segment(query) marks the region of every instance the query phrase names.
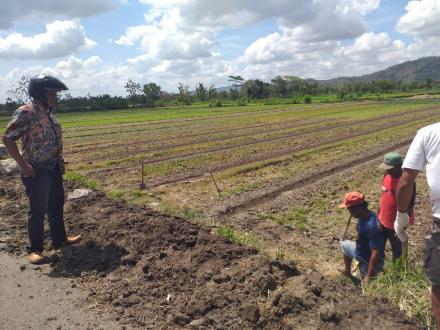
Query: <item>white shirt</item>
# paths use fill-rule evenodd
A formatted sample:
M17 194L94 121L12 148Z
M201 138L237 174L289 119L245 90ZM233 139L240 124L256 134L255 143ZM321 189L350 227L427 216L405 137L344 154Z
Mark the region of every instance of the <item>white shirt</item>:
M433 217L440 218L440 122L438 123L424 127L419 130L408 151L402 166L404 168L416 170L422 170L426 164L426 172L432 206Z

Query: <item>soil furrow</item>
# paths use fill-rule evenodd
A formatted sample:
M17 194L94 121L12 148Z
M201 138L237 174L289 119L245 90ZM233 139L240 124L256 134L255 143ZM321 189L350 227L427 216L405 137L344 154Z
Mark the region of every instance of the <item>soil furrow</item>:
M427 119L425 118L417 118L416 120L410 121L401 121L377 128L366 131L356 134L352 134L346 137L341 137L303 146L286 149L263 154L253 157L238 160L206 167L196 171L192 171L189 173L185 172L165 178L161 180L156 180L148 182L146 185L149 189L163 185L172 184L184 181L197 179L203 177L206 173L223 171L240 166L262 161L267 161L273 158L281 157L313 148L321 147L345 141L365 135L371 134L402 125L403 124L414 123L420 120ZM100 174L122 170L136 167L140 165L129 165L131 166L115 167L105 169L89 171L87 175L94 174Z
M130 127L150 125L164 124L184 122L192 122L234 117L238 117L246 115L280 113L292 111L297 111L306 109L311 108L318 108L336 106L333 104L319 104L312 106L305 106L301 107L277 109L236 112L228 114L215 115L209 116L203 116L186 118L182 118L171 120L157 120L145 122L146 121L131 121L127 123L121 123L105 125L100 125L92 126L94 130L106 129L111 128ZM67 128L64 130L69 132L76 131L86 131L90 130L91 125L85 126L80 126L73 128ZM345 107L354 106L358 104L375 104L372 102L354 102L352 103L342 104L338 104L338 108ZM64 123L73 123L73 121L64 121ZM343 112L347 110L341 110L333 113Z
M145 122L145 120L141 121L132 121L125 123L114 124L93 126L94 130L98 131L102 129L117 128L122 128L144 126L150 126L154 125L163 124L183 123L192 122L205 121L213 119L218 119L243 116L243 115L264 114L280 113L290 111L294 111L306 109L306 106L301 108L278 109L270 110L260 110L245 112L236 112L228 114L217 115L196 117L182 118L170 120L157 120L149 121ZM91 126L81 126L73 128L67 128L66 131L73 132L89 131ZM103 134L101 133L95 133L98 134Z
M326 123L330 121L329 119L318 120L309 122L305 121L301 121L300 124L298 119L294 120L268 124L263 124L240 126L229 129L212 130L207 132L196 134L179 135L178 137L174 136L165 138L148 140L148 143L156 143L160 142L180 140L188 138L194 138L232 132L239 132L252 129L270 127L271 129L264 130L258 133L254 132L243 134L233 135L223 138L212 138L198 141L195 143L215 142L233 138L237 138L276 131L282 129L301 127L314 124ZM149 149L142 149L142 151L154 151L189 145L192 143L184 142L180 143L176 143L158 146L159 147L153 147ZM119 142L111 143L106 142L104 148L107 149L123 146L128 146L126 141L122 143ZM86 152L91 148L87 147L85 148L75 148L74 150L70 150L66 153L72 154L80 152ZM130 141L129 146L135 146L145 144L145 141ZM84 162L104 159L108 159L108 154L104 157L99 157L88 160L84 160ZM93 147L102 144L98 142L93 144ZM277 128L271 128L275 126L282 126ZM295 123L290 125L289 123Z
M195 156L199 156L226 150L230 150L252 145L287 140L293 137L304 136L316 133L349 126L354 124L351 122L343 125L333 125L325 127L321 127L311 130L306 133L302 132L296 132L278 137L259 139L248 142L214 148L202 151L186 153L186 154L167 156L148 160L144 160L144 165L161 163L163 162L190 158ZM404 121L402 120L385 125L379 128L376 128L355 134L351 134L350 137L355 137L393 127L431 117L434 113L430 112L428 114L419 117L415 120L409 121ZM358 125L373 122L378 120L378 118L372 118L367 120L357 121L355 124ZM139 165L126 165L128 166L114 167L109 170L118 169L125 169L134 167ZM379 119L401 117L401 113L388 116L390 117L383 116ZM286 152L290 153L290 150L297 151L301 151L303 147L297 147L290 149ZM347 138L337 138L329 141L333 142L331 143L341 141ZM284 151L274 153L276 154L284 155ZM257 160L262 160L267 159L265 156L261 159L257 156ZM113 159L114 161L119 159Z
M181 142L172 144L136 149L136 153L161 151L169 149L188 146L202 143L226 141L235 138L239 138L251 136L259 134L270 133L278 131L281 129L286 129L298 127L298 128L313 124L325 123L330 121L328 118L314 123L306 122L298 123L298 119L282 123L272 124L258 125L247 127L244 129L250 128L267 127L285 124L289 122L294 122L295 124L283 126L282 128L275 129L270 129L256 133L255 132L243 134L233 135L221 138L214 138L206 139L195 142ZM201 134L191 135L192 134L182 136L164 139L150 140L148 141L149 143L166 141L191 137L197 137L221 133L234 132L240 129L239 127L234 129L214 131ZM398 114L394 113L368 119L363 121L363 123L372 122L379 119L387 119L396 117L400 117L407 114L407 112L399 112ZM91 158L81 161L87 163L102 160L112 160L107 152L104 156ZM345 121L337 121L336 123L332 123L332 126L326 126L325 130L338 127L338 125L342 125ZM410 114L422 113L432 111L432 109L421 109L419 110L411 111ZM117 159L130 155L133 151L127 150L123 153L119 153ZM139 141L135 142L131 142L130 147L139 145L145 143L144 141ZM108 146L116 146L127 145L126 141L124 144L116 143ZM356 124L359 122L350 122L344 125L346 126L352 124ZM314 130L310 130L306 133L317 132ZM101 146L101 151L103 150Z
M413 137L398 142L382 149L375 149L374 151L362 156L342 163L338 161L333 165L323 170L316 171L306 176L301 176L291 179L285 184L277 187L268 191L264 192L259 195L228 206L220 212L220 215L232 215L238 212L260 205L264 204L285 192L300 188L314 183L327 177L332 176L340 172L368 162L375 158L382 157L386 153L403 147L407 145L412 141ZM275 185L272 181L271 186Z

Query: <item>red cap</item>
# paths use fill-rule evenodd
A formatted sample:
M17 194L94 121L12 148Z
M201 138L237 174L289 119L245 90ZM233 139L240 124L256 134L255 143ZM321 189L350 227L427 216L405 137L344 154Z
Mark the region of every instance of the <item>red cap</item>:
M355 191L347 193L346 193L344 197L344 203L340 204L339 207L340 208L348 208L355 205L358 205L364 202L365 200L365 198L363 194L359 192Z

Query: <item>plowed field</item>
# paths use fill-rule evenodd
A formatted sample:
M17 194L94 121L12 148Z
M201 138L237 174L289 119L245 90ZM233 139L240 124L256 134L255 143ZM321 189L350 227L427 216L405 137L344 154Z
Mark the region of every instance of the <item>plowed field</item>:
M280 106L118 111L101 113L59 115L64 135L65 157L69 164L67 177L77 181L68 183L68 190L83 184L100 189L84 200L68 203L66 213L70 228L87 236L86 243L51 261L54 275L76 278L90 293L90 299L103 306L112 307L120 322L150 328L348 328L419 328L420 324L401 315L398 308L384 299L377 299L360 294L360 290L340 277L335 270L342 262L339 250L339 240L348 216L336 207L345 192L356 189L365 193L372 209L376 211L382 174L378 167L385 152L394 151L405 153L418 128L440 120L440 102L435 100L404 101L332 104L284 107ZM26 242L23 193L17 180L9 178L1 180L8 193L3 199L0 232L10 237L6 251L19 254ZM429 226L429 205L424 177L421 178L416 208L416 224L410 231L410 251L414 258L421 257L423 238ZM143 177L146 190L138 189ZM10 209L11 205L17 205L13 212L3 210Z

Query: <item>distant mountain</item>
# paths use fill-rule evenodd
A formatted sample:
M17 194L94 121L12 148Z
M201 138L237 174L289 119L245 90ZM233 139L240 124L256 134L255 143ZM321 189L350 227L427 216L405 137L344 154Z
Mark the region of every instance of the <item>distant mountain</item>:
M315 82L323 84L333 84L354 83L363 81L384 80L392 80L408 82L425 82L428 77L436 81L440 81L440 57L425 57L415 60L402 63L377 72L361 76L347 77L340 77L327 80L323 80L305 79L309 82Z

